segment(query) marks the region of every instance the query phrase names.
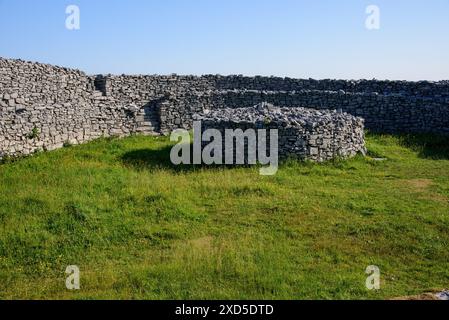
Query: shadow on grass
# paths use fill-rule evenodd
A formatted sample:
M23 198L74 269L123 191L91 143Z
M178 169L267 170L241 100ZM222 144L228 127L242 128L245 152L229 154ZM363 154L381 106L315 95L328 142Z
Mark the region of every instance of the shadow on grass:
M126 165L134 168L140 170L144 169L148 170L159 169L164 169L176 172L190 172L202 169L233 169L239 167L250 167L246 165L231 166L233 165L213 165L199 164L183 165L185 164L177 165L173 164L170 157L172 146L167 146L159 149L145 149L135 150L125 153L121 158L122 162ZM190 147L190 152L191 156L190 163L193 163L193 144Z
M143 149L135 150L125 153L121 158L122 163L137 170L154 170L163 169L178 173L182 172L186 173L201 170L234 170L238 168L255 168L259 169L267 166L259 165L247 165L249 164L227 165L224 164L220 165L214 164L210 165L204 164L180 165L176 165L172 163L170 156L172 145L157 149ZM309 161L300 160L293 158L279 158L279 168L299 165L305 168L310 168L317 165L328 166L332 166L338 168L343 168L347 162L345 159L338 158L319 164ZM191 145L190 154L193 155L193 145ZM193 158L191 156L190 163L193 163Z
M158 149L143 149L135 150L128 152L123 155L121 159L124 164L132 167L136 169L168 169L172 171L181 172L191 171L196 168L192 165L175 165L171 162L170 158L170 154L172 146L168 146Z
M404 146L418 152L420 158L441 160L445 159L449 159L449 136L438 135L432 134L403 134L399 136L400 138L400 143Z
M223 164L221 165L215 164L209 165L202 163L203 164L181 165L174 165L171 160L170 157L172 146L167 146L159 149L145 149L135 150L125 153L121 158L122 162L127 166L133 167L138 170L147 169L145 170L164 169L176 172L189 172L201 170L231 170L239 168L251 168L255 166L246 164L242 165L227 165ZM190 163L193 163L193 144L190 147ZM281 160L280 164L287 162ZM261 166L257 165L258 169Z
M247 165L207 165L203 164L195 165L174 165L170 158L172 145L157 149L143 149L135 150L125 153L121 158L122 162L126 165L134 168L138 170L144 170L165 169L174 172L190 172L205 169L211 170L224 169L232 169L244 167L252 167ZM419 153L419 158L430 159L435 159L440 160L449 159L449 137L440 135L430 134L401 134L395 136L399 138L399 143L403 146ZM346 162L336 159L326 163L331 165L338 166ZM292 159L280 159L279 165L288 165ZM301 161L302 165L307 166L311 165L310 163ZM190 154L193 155L193 145L191 145ZM190 163L193 163L192 156Z

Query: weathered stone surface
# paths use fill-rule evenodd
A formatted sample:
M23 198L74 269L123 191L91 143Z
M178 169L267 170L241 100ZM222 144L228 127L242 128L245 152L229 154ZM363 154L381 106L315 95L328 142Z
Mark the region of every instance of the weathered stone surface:
M215 129L219 131L223 138L222 146L225 147L225 129L232 129L253 129L258 136L258 129L266 129L266 136L269 136L269 130L278 129L278 149L279 157L284 158L291 157L318 162L322 162L336 158L346 158L354 156L359 153L366 154L363 119L344 113L340 113L333 111L323 111L301 108L280 108L266 103L262 103L249 108L225 109L212 111L205 114L194 116L195 120L200 120L202 125L202 132L209 129Z
M161 127L164 132L168 132L178 127L174 122L174 118L183 118L183 128L192 121L192 114L199 112L203 109L216 110L214 109L250 107L265 101L281 107L299 107L323 110L339 110L365 119L365 127L372 131L387 133L428 133L449 134L449 98L438 97L437 93L448 92L446 82L436 82L433 86L432 96L415 96L392 94L379 95L369 92L351 92L339 93L335 91L310 90L288 91L222 90L196 94L188 94L179 99L174 99L169 103L161 106L164 113L168 115ZM419 93L419 81L416 89ZM409 85L408 81L403 85ZM443 95L449 97L449 93Z
M158 123L150 123L158 120L149 115L148 109L145 105L148 101L140 99L141 105L131 106L124 101L118 100L104 94L95 87L95 78L87 75L80 71L42 64L0 58L0 158L6 155L11 156L27 155L39 150L52 150L62 147L64 143L77 144L92 140L101 136L125 136L134 132L153 133L158 127Z
M82 143L103 136L125 136L132 133L155 134L166 134L177 128L191 129L194 115L225 108L239 108L250 107L265 101L280 107L338 110L365 119L365 126L370 130L384 132L429 132L449 134L449 81L425 82L361 80L357 81L298 79L271 77L253 77L208 75L199 77L174 75L162 76L153 75L121 76L105 75L89 76L81 71L25 61L0 58L0 138L0 156L30 154L39 149L52 150L62 146L65 142ZM327 139L319 138L308 140L312 146L333 143Z

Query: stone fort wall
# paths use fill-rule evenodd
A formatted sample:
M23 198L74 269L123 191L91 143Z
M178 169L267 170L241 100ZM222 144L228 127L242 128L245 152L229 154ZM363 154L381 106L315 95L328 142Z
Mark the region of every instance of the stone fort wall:
M356 92L317 90L280 91L234 90L213 92L212 94L190 95L174 103L162 105L162 114L169 118L163 123L162 128L165 133L177 127L179 123L187 124L191 122L191 115L196 112L200 112L205 109L237 108L250 107L262 102L268 102L281 107L298 107L322 110L339 110L365 119L365 127L371 131L387 133L426 133L449 134L449 98L436 96L407 95L398 93L386 94L379 94L375 92Z
M0 58L0 157L26 155L39 150L53 150L66 144L78 144L103 136L126 136L134 133L153 134L167 133L176 128L191 128L193 115L207 109L234 108L249 107L264 101L280 106L341 110L365 119L366 126L369 130L384 132L426 132L449 134L449 81L431 82L418 82L363 80L357 81L298 79L273 77L255 77L208 75L199 77L171 75L166 76L88 75L81 71L32 62Z

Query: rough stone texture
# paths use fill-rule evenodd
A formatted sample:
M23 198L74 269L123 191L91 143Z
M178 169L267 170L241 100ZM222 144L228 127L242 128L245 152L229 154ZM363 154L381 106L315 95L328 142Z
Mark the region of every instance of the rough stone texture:
M241 130L253 129L258 138L258 129L266 129L265 137L269 137L269 130L278 129L278 151L280 159L292 157L317 162L321 162L337 158L345 158L352 157L359 153L366 154L363 118L354 117L348 114L334 111L323 111L301 108L280 108L264 102L253 107L247 108L225 109L212 111L197 117L197 120L201 120L201 129L202 133L209 129L215 129L219 131L223 139L222 144L224 156L225 148L225 129L243 129ZM247 149L244 155L244 162L248 163ZM245 139L244 145L246 149L248 144ZM234 148L234 161L236 157L235 153L237 148ZM203 147L209 143L204 142ZM267 147L271 146L268 141Z
M194 115L205 110L248 107L264 101L283 107L300 107L318 109L340 110L365 119L365 125L370 130L384 132L429 132L449 134L449 81L431 82L417 82L362 80L358 81L298 79L271 77L254 77L207 75L203 77L170 75L166 76L88 75L80 71L43 64L0 58L0 156L29 154L37 150L50 150L61 147L65 142L74 144L88 141L101 136L125 136L133 133L154 134L166 134L177 128L191 128Z
M161 112L168 117L161 128L166 133L179 126L173 120L179 118L186 128L192 119L192 114L207 110L226 108L235 108L250 107L258 103L267 102L283 107L299 107L326 110L340 110L365 119L365 127L371 131L387 133L401 133L405 132L418 133L428 133L449 134L449 98L436 94L432 97L416 96L408 96L396 93L383 95L373 92L368 93L364 92L360 93L337 91L304 90L298 91L266 91L244 90L229 90L225 91L216 91L209 93L188 95L174 101L170 104L161 105Z
M144 106L140 108L105 95L95 89L94 77L90 77L79 71L47 65L13 60L0 59L0 158L6 155L11 156L27 155L39 150L51 150L62 147L65 143L70 144L82 143L103 136L125 136L134 132L153 133L154 129L148 121L152 120Z

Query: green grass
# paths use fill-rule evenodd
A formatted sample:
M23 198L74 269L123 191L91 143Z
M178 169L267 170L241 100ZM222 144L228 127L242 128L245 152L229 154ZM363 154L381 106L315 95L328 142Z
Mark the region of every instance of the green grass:
M449 145L446 138L378 135L368 134L369 157L318 165L291 161L282 165L276 176L259 176L257 168L203 167L172 167L169 161L170 143L167 138L132 137L121 140L105 139L0 165L0 298L8 299L285 299L381 299L415 294L449 287ZM81 291L68 291L65 287L65 267L77 264L81 270ZM365 270L368 265L378 265L381 270L381 290L375 292L365 289ZM387 161L374 161L376 157L386 157Z

